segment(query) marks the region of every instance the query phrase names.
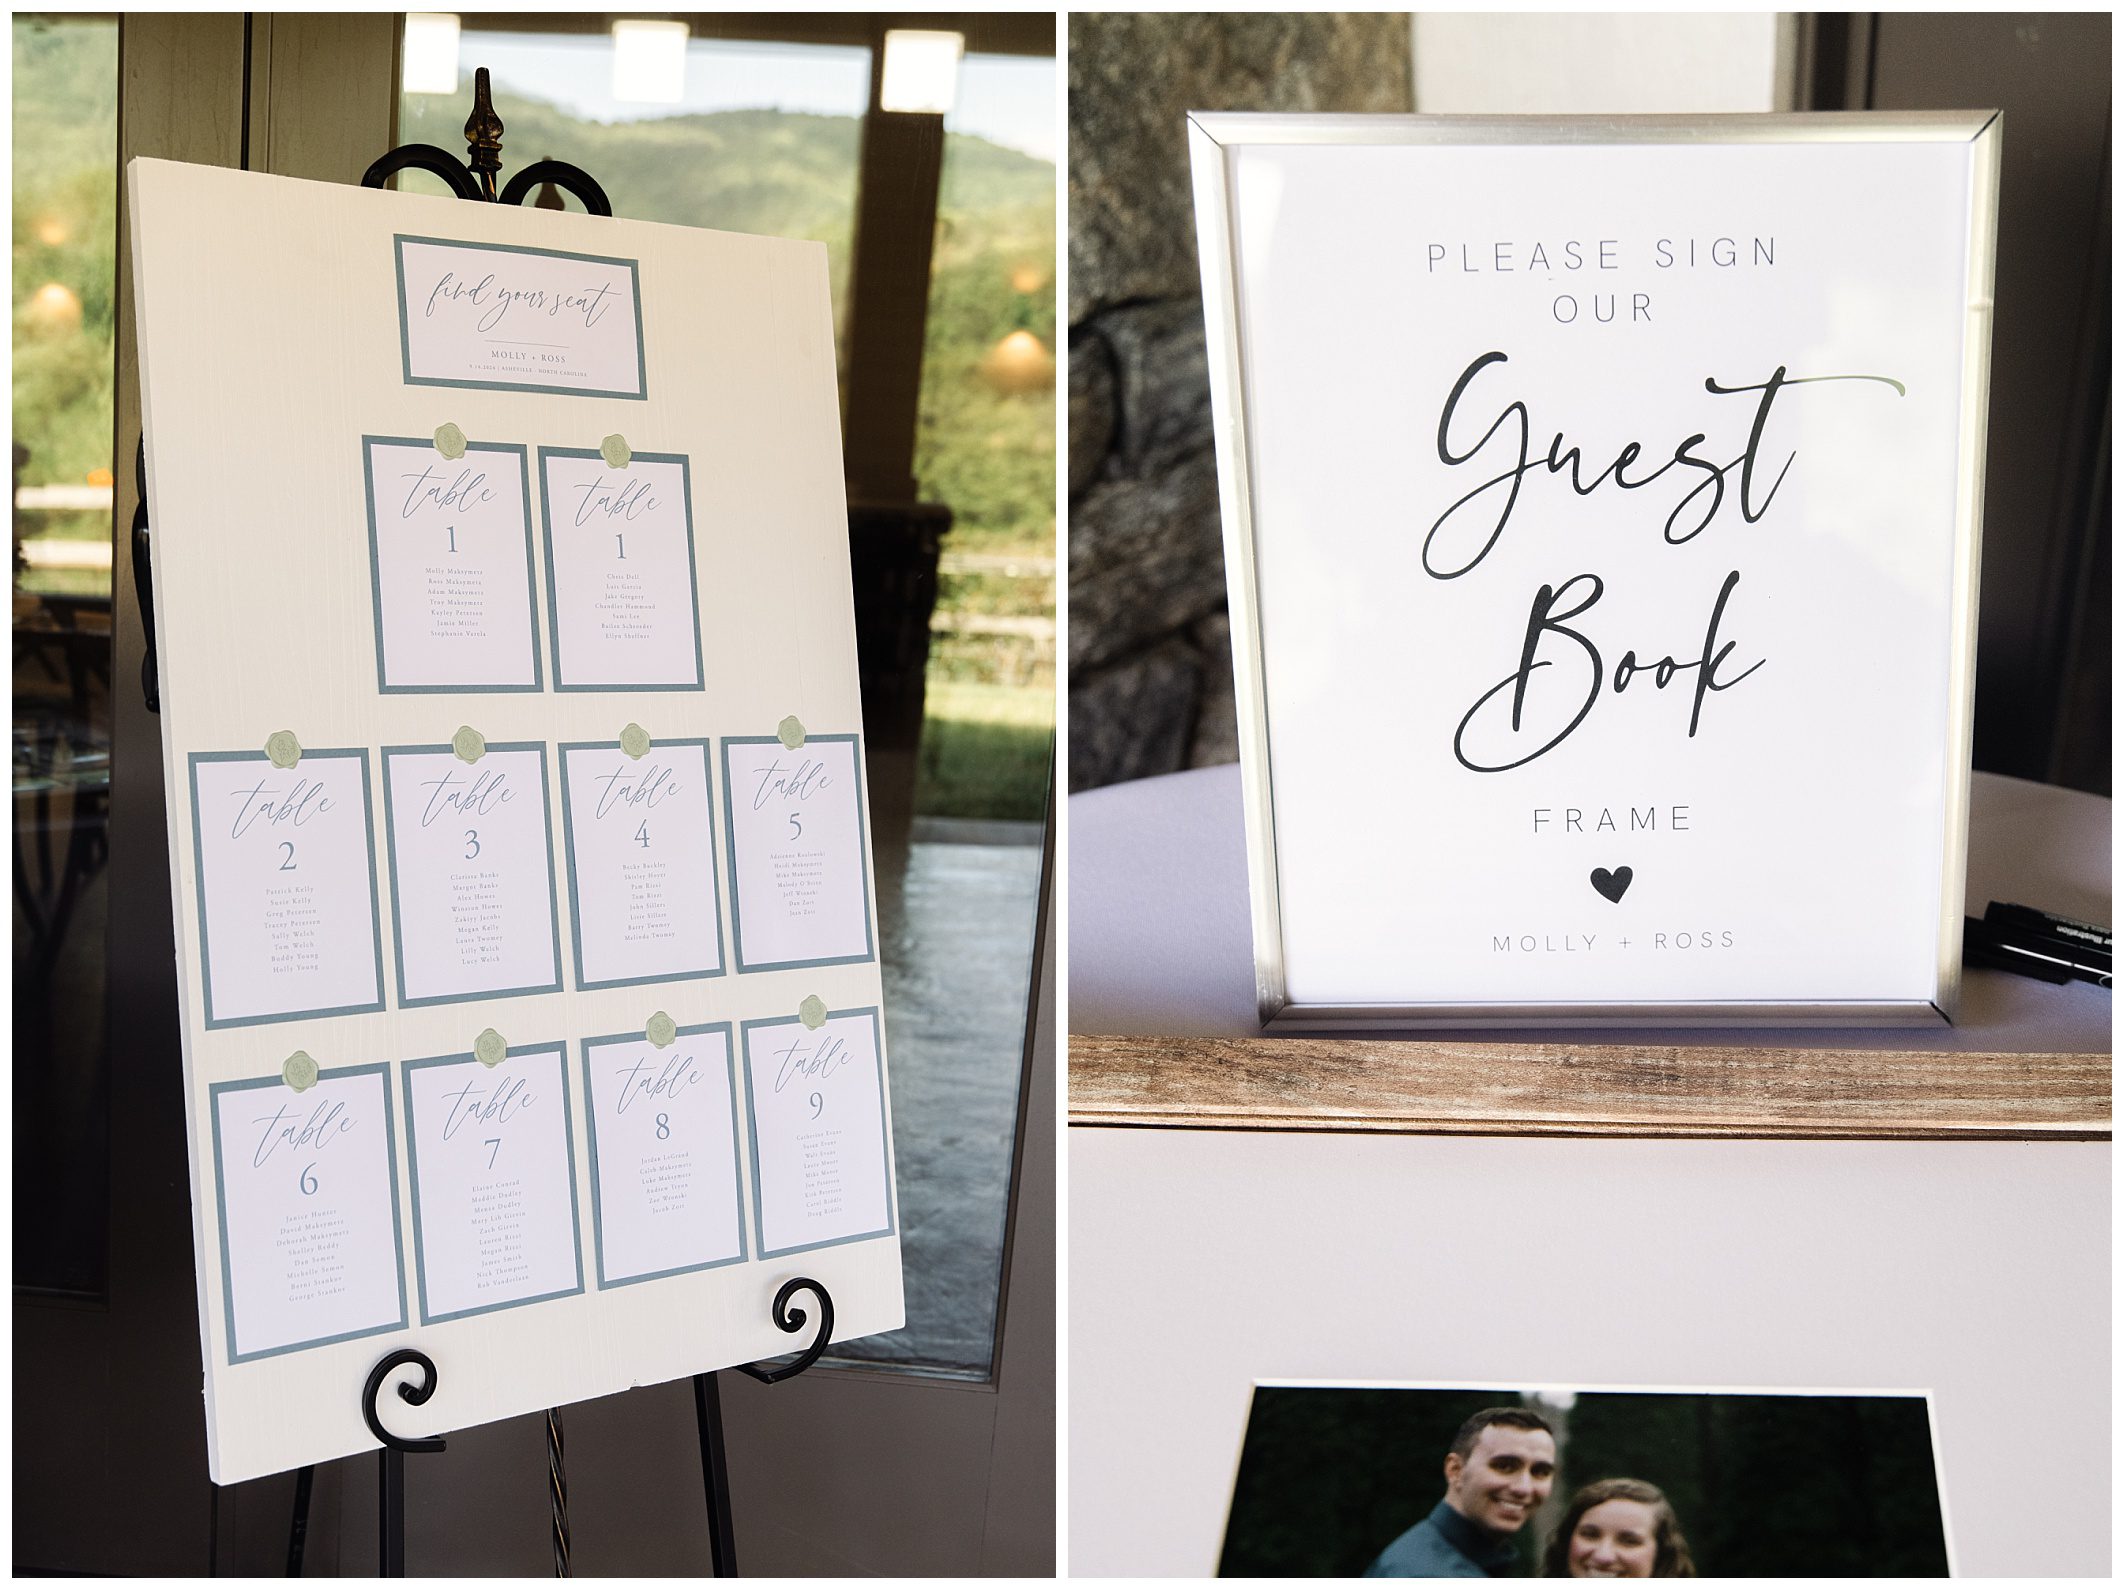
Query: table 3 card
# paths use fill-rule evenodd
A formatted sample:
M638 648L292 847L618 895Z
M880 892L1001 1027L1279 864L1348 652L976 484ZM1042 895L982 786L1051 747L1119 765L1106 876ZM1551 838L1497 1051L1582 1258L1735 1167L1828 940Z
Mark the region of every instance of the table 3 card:
M586 1039L582 1046L590 1129L593 1219L600 1287L611 1287L744 1260L736 1090L729 1023L677 1028L672 1043L660 1048L642 1034Z
M793 750L775 736L733 737L722 740L726 821L731 861L734 952L739 972L866 962L874 958L860 747L855 734L809 735Z
M279 1075L214 1084L210 1090L229 1361L233 1363L401 1328L407 1323L398 1206L395 1146L387 1065L373 1064L319 1070L314 1084L299 1092Z
M207 1028L382 1010L383 985L366 749L303 751L294 766L281 767L262 752L192 752L189 760Z
M633 452L624 466L614 466L598 449L540 447L539 460L556 690L698 690L704 688L689 461L685 455Z
M796 1016L743 1023L745 1080L752 1135L755 1218L759 1255L764 1258L892 1234L895 1228L878 1010L831 1011L815 1030Z
M578 1215L565 1046L557 1042L511 1048L491 1067L473 1053L408 1061L403 1068L414 1195L415 1248L424 1325L582 1292Z
M467 441L454 461L431 440L364 436L364 483L367 492L379 689L385 693L537 691L543 685L536 622L528 469L525 446Z
M537 743L484 745L470 762L451 747L386 747L382 753L401 1004L409 1006L559 990L561 983L545 747Z

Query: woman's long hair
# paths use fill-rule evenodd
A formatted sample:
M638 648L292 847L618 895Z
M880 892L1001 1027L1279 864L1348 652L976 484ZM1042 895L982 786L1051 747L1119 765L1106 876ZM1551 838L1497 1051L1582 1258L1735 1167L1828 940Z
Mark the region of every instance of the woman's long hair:
M1607 1501L1619 1499L1643 1504L1653 1510L1656 1553L1651 1575L1655 1577L1696 1577L1696 1567L1670 1501L1660 1489L1646 1482L1627 1478L1601 1480L1581 1488L1574 1496L1562 1522L1549 1541L1542 1563L1542 1576L1569 1577L1569 1546L1582 1517L1591 1509Z

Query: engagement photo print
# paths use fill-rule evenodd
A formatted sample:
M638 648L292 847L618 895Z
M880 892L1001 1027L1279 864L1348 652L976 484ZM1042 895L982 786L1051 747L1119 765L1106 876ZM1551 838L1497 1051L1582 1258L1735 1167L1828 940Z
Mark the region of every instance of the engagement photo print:
M1219 1568L1219 1576L1512 1577L1940 1577L1951 1573L1927 1395L1920 1393L1506 1390L1260 1385L1254 1391Z

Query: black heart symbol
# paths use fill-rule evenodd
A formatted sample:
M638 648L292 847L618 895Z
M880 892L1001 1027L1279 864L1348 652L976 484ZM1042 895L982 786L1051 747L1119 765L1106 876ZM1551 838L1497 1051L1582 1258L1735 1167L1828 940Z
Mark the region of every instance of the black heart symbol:
M1619 903L1633 880L1633 869L1624 865L1611 873L1607 869L1597 868L1590 874L1590 880L1595 890L1612 903Z

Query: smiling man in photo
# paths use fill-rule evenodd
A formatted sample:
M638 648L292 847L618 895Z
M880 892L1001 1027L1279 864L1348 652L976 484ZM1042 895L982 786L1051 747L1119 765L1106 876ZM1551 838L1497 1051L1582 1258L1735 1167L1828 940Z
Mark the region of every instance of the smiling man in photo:
M1556 1472L1556 1441L1548 1423L1526 1409L1498 1407L1478 1411L1461 1426L1443 1463L1447 1492L1428 1516L1391 1542L1365 1571L1365 1577L1497 1577L1510 1575L1519 1564L1512 1537L1529 1522L1552 1488Z

